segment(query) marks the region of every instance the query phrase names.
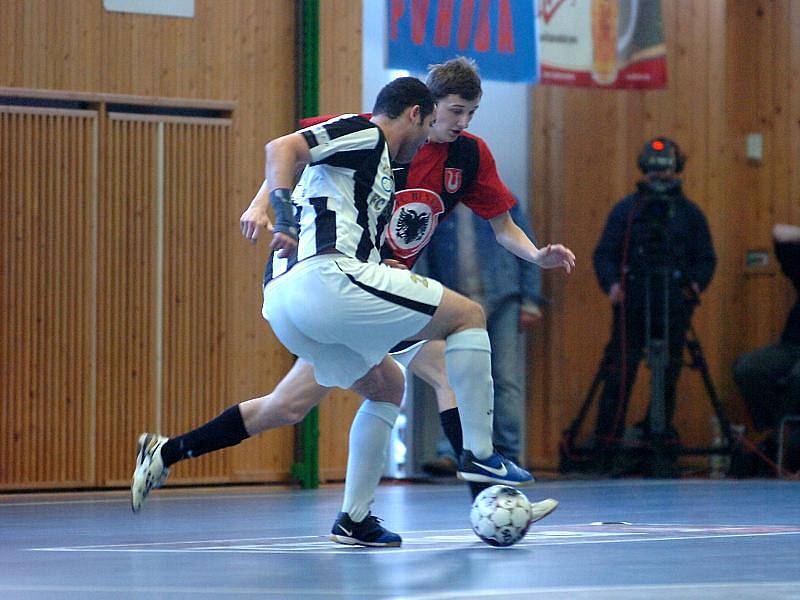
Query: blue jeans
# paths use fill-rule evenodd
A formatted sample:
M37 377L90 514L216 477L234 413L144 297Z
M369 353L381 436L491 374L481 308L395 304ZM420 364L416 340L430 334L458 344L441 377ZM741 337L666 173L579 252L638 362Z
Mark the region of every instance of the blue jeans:
M520 307L519 298L511 297L502 302L487 317L487 327L492 348L492 373L495 399L494 403L493 440L496 450L518 463L522 449L523 429L525 420L526 388L525 356L526 352L525 335L518 330ZM453 456L453 451L443 433L437 442L437 451L439 455Z

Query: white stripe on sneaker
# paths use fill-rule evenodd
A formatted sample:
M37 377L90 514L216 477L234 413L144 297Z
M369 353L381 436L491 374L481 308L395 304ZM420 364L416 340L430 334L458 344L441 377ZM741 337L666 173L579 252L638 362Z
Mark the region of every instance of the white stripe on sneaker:
M502 477L506 476L508 474L508 470L505 464L501 464L502 468L500 469L495 468L484 465L474 460L471 462L476 466L485 470L497 476Z

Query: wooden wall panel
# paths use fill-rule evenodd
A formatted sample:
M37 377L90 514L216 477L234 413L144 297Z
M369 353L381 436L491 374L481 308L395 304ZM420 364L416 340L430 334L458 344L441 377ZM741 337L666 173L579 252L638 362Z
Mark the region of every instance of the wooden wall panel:
M157 164L158 122L110 119L105 129L102 159L103 180L98 215L99 220L97 287L97 343L98 361L97 384L97 421L98 476L100 485L124 485L132 474L135 442L140 432L161 429L159 405L159 380L155 353L159 337L156 293L158 282L158 214L156 200L158 193Z
M323 0L320 4L320 96L319 101L321 114L331 114L361 111L362 73L362 2L355 0Z
M772 251L771 230L775 222L792 218L792 207L798 205L796 160L797 138L797 86L790 80L798 65L798 53L790 50L800 39L798 24L798 7L792 2L747 3L733 0L727 3L726 101L725 128L727 134L726 191L717 204L719 235L727 241L729 252L718 299L716 332L723 342L719 347L731 363L739 354L777 340L794 293L774 261L765 269L746 267L745 259L748 250ZM761 162L749 161L745 155L745 138L748 133L762 133L764 141L764 156ZM729 391L731 412L741 420L748 418L738 398L727 367L721 375L722 385Z
M295 3L290 0L197 0L195 18L187 19L106 12L97 0L0 0L0 36L4 42L0 58L0 87L143 95L159 98L235 101L227 157L231 169L227 191L215 216L226 230L222 279L216 282L228 311L219 359L223 361L224 389L217 406L225 406L271 390L292 362L260 318L260 284L266 252L265 245L251 246L238 237L238 219L263 177L263 146L267 140L292 129L295 115ZM105 450L97 483L127 485L136 435L142 428L164 427L164 433L175 434L171 422L159 423L150 401L152 372L134 372L137 365L126 365L127 359L144 360L133 353L138 344L151 344L151 339L136 339L125 349L114 337L135 327L132 303L140 302L138 295L126 298L121 306L106 306L97 338L105 340L105 372L118 380L100 382L110 394L102 400L116 411L87 435L95 435ZM293 432L287 427L226 453L230 480L280 480L289 477ZM110 259L121 262L123 249L146 262L129 264L130 273L103 273L105 284L112 286L123 278L145 277L150 257L142 255L145 242L142 222L152 217L143 206L139 214L123 213L125 198L102 198L107 210L116 210L131 221L132 230L115 230L126 247L115 247ZM205 418L213 409L201 404L194 415ZM191 478L195 468L214 470L218 467L186 466L186 476ZM116 153L117 166L130 165L130 160ZM139 203L143 190L125 190ZM190 419L174 421L174 426L187 427ZM100 231L106 245L112 244L108 232ZM214 374L211 385L216 387L223 374ZM128 314L121 323L110 317ZM140 289L137 294L151 294L153 289ZM181 476L183 465L172 476Z
M101 337L99 347L102 357L122 356L122 360L104 360L99 380L102 456L107 457L103 485L125 485L130 475L133 444L120 451L112 440L133 439L142 431L184 432L210 419L227 407L225 357L226 327L229 311L220 282L226 280L227 231L223 205L229 189L229 119L201 119L111 113L102 169L108 178L103 197L112 200L104 204L99 217L109 227L100 244L100 298L98 331L112 333ZM230 481L230 453L215 453L201 460L189 462L170 479L177 483ZM120 411L112 399L131 398L129 406Z
M232 308L226 304L225 289L218 283L227 279L225 250L229 231L224 218L224 203L228 190L229 164L229 120L198 120L194 122L177 121L160 124L163 147L164 178L162 247L163 251L163 284L161 292L163 335L159 360L162 384L160 405L162 430L182 433L205 422L227 408L225 357L226 322ZM227 481L229 453L214 453L201 461L190 461L175 473L174 483Z
M337 388L330 392L326 398L320 405L319 419L320 425L319 452L319 458L320 480L325 481L342 481L345 477L348 453L349 433L353 419L363 399L355 393Z
M0 211L0 246L3 252L0 273L0 426L0 488L55 487L91 485L94 479L94 443L88 434L93 427L94 375L94 349L91 336L94 287L91 278L95 253L92 241L96 206L94 153L96 146L97 113L93 111L0 107Z

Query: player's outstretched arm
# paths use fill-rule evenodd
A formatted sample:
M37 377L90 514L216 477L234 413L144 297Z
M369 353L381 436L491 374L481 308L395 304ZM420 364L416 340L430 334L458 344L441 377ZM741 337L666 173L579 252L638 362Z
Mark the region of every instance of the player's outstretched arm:
M575 264L575 257L571 250L560 244L549 244L544 248L538 249L519 226L512 220L509 213L505 212L490 220L497 242L513 254L523 259L536 264L543 268L564 268L569 274Z

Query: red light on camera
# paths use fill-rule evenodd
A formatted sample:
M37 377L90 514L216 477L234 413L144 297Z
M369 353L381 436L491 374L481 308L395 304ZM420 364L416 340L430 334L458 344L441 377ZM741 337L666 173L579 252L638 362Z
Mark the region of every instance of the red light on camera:
M665 144L660 140L654 140L651 144L651 146L654 150L659 151L663 151L665 148Z

